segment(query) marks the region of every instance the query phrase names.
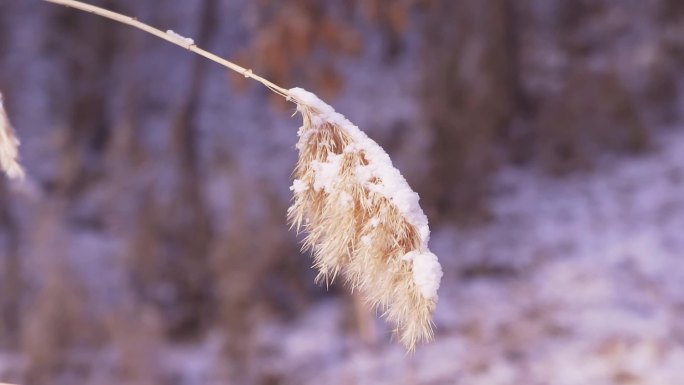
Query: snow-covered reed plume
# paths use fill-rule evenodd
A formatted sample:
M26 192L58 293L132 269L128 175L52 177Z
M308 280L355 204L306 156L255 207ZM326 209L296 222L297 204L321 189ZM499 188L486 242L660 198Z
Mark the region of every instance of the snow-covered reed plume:
M20 143L15 135L10 123L4 107L4 102L2 94L0 92L0 169L12 178L21 178L24 176L24 172L18 161L19 155L18 148Z
M354 289L358 289L373 306L384 311L384 316L393 324L402 343L412 350L418 342L430 340L433 336L432 315L435 308L442 271L436 256L428 250L429 229L426 217L419 205L419 197L409 186L383 149L343 116L313 94L302 89L289 89L289 95L296 101L303 120L298 142L299 158L294 174L294 202L287 213L292 225L308 233L302 247L313 252L315 266L319 271L318 278L329 282L341 273Z

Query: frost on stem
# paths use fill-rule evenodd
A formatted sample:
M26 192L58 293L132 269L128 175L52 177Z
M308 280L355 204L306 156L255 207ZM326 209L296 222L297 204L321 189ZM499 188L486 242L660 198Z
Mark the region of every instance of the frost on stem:
M11 178L18 179L23 178L24 172L18 161L19 155L19 151L18 150L20 143L11 126L6 112L4 106L4 102L2 94L0 92L0 169L4 172Z
M177 41L183 45L191 46L195 44L194 40L190 38L186 37L183 36L177 33L172 30L167 30L166 33Z
M432 317L437 301L437 293L442 275L441 267L435 255L428 250L429 231L427 218L419 205L419 197L409 186L383 149L358 128L313 94L297 87L288 91L296 101L304 122L299 132L299 158L294 174L295 179L291 189L294 193L294 202L287 213L293 226L306 232L303 248L313 252L314 265L319 271L318 279L331 280L341 273L354 289L358 289L372 305L383 310L384 316L394 325L402 343L412 351L418 342L430 340L433 336Z

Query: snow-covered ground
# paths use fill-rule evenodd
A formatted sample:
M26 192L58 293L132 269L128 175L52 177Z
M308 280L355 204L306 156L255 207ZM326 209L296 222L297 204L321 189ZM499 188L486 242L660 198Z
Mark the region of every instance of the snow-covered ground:
M664 385L684 384L684 173L684 132L667 133L655 151L639 158L606 160L595 172L562 179L549 179L529 170L510 169L502 172L498 181L498 196L492 204L497 219L490 225L475 231L441 229L433 235L432 246L446 266L436 319L438 333L435 342L421 347L414 355L407 355L397 343L384 343L378 348L364 348L344 331L345 309L333 300L322 303L293 324L278 325L262 330L260 351L266 352L260 370L291 384L373 384L574 385L633 384Z

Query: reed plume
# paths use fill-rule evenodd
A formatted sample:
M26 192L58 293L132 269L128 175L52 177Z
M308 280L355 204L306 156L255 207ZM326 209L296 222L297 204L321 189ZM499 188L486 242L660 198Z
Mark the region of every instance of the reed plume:
M2 95L0 92L0 169L7 174L10 178L17 179L23 178L24 174L24 171L19 162L19 153L18 149L20 142L16 136L10 124L4 105L4 100Z
M429 341L433 338L432 317L437 301L437 294L442 272L436 256L427 249L429 230L426 217L418 204L419 197L408 185L383 149L345 118L310 92L297 88L288 90L296 102L304 120L299 132L299 159L295 169L293 186L294 200L288 212L290 223L299 230L307 232L302 248L313 253L314 265L318 270L318 279L328 283L341 274L353 289L358 289L370 304L383 311L383 315L393 324L400 340L409 350L413 350L418 342Z

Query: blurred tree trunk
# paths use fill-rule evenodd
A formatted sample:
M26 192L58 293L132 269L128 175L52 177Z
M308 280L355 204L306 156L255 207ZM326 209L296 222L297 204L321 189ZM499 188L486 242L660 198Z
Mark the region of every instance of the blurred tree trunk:
M178 325L173 325L182 333L184 329L195 332L206 322L211 300L212 285L210 280L211 274L209 270L208 257L212 234L211 226L202 191L202 181L198 150L198 105L201 101L201 92L205 79L207 61L200 57L194 55L190 82L187 95L178 109L173 119L172 136L173 146L178 162L178 173L177 184L173 190L176 194L171 211L164 214L171 221L167 241L176 245L171 262L176 271L176 281L181 291L178 305L183 307L182 311L177 307L174 311L179 313L181 318ZM198 43L202 46L207 46L208 41L215 32L216 24L216 0L204 0L202 6Z
M16 348L18 343L17 332L20 326L20 309L22 277L21 261L19 254L19 243L20 229L12 209L9 185L5 176L0 174L0 348ZM0 6L0 58L6 57L11 35L7 29L8 24L6 18L11 9L10 5L3 2ZM0 72L0 92L5 92L5 96L10 90L10 77ZM7 100L5 107L9 109Z
M20 307L22 271L19 256L19 229L11 210L7 184L4 180L0 180L0 347L8 347L15 348L18 341L16 337L20 324Z
M61 7L54 9L51 28L55 33L47 43L46 50L53 59L63 76L54 80L51 99L55 105L55 123L63 125L60 140L60 150L61 162L55 186L56 192L72 201L86 190L97 178L101 178L104 172L103 157L112 129L110 125L113 111L110 107L110 100L118 91L115 67L115 59L126 36L123 29L111 22L106 22L94 17L86 17L69 9ZM104 1L103 6L113 5Z
M145 300L154 303L164 319L165 330L173 336L181 337L194 335L202 331L208 322L213 304L213 288L208 257L212 241L212 228L203 192L202 169L198 147L198 128L197 124L202 91L206 77L206 60L192 55L189 79L181 89L186 92L180 103L175 103L173 113L170 119L171 131L168 154L172 172L171 185L165 186L161 194L169 194L165 199L159 199L158 192L151 188L141 193L134 237L131 247L131 268L141 295ZM200 6L198 44L206 46L216 27L216 0L204 0Z
M512 2L505 0L465 0L461 1L440 1L430 8L425 25L424 38L425 59L422 97L425 117L433 133L432 171L429 176L427 201L431 217L440 220L454 219L461 222L477 222L487 218L486 203L489 177L497 162L494 142L499 132L507 125L514 112L518 87L517 82L515 28Z

